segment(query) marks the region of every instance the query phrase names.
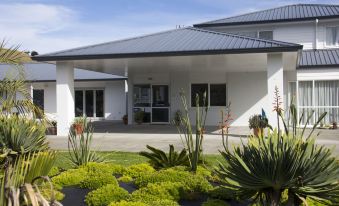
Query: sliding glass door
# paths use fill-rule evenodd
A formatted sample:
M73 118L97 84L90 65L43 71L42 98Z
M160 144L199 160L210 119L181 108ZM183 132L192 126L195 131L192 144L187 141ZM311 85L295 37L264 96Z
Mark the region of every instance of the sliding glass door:
M77 117L86 116L92 118L103 118L104 116L104 94L103 90L102 90L83 89L85 90L76 90L75 93L75 116Z
M169 89L168 85L159 85L141 84L139 85L134 85L133 93L134 109L134 114L138 116L142 113L142 123L169 123Z

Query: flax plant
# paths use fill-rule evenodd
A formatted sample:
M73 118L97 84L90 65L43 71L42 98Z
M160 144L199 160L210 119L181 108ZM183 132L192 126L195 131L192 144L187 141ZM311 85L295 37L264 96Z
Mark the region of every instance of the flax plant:
M205 130L205 126L208 109L206 98L206 92L204 92L202 102L203 105L199 105L200 99L198 93L195 98L196 107L195 108L195 133L192 125L190 117L190 113L188 105L184 91L180 91L180 96L183 108L183 114L180 118L180 123L177 127L181 139L185 148L188 153L188 156L190 164L190 168L192 172L196 172L197 170L198 163L202 161L203 149L203 142Z

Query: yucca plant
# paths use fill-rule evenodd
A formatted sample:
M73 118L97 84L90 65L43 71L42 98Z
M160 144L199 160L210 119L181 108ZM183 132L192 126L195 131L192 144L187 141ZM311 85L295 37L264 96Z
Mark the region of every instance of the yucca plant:
M337 163L335 157L331 156L331 150L322 146L317 146L314 139L303 140L303 138L285 134L281 138L276 130L271 134L270 131L266 138L250 138L248 144L243 144L239 147L235 147L233 151L228 151L220 152L227 162L225 165L220 163L218 172L219 176L225 180L225 185L237 191L243 199L252 198L259 201L262 205L273 206L281 205L281 196L284 191L288 190L290 205L300 205L307 197L323 203L327 200L335 204L339 195L339 168Z
M0 146L6 148L10 149L15 152L19 154L24 154L33 152L42 151L48 149L48 142L45 135L45 129L44 125L40 122L15 115L9 116L4 116L0 115Z
M169 145L169 150L168 154L161 150L148 145L146 147L152 152L149 152L143 151L139 153L140 155L145 157L148 158L150 163L154 168L159 169L168 168L178 166L189 166L189 161L186 149L182 149L180 153L176 151L175 150L173 145Z
M77 133L77 131L75 127L71 127L69 131L68 140L68 146L69 158L72 163L76 166L84 165L90 162L101 162L105 161L105 158L96 153L91 147L93 136L93 129L91 125L89 123L86 118L85 118L82 123L82 127L83 129L81 133Z
M197 93L194 101L196 102L195 115L195 133L192 125L190 117L190 113L187 102L185 94L182 90L180 96L183 108L183 113L180 119L180 123L177 127L179 133L185 148L188 153L188 155L190 166L192 172L196 172L199 162L202 162L203 144L204 134L205 130L205 126L208 109L206 98L206 92L204 92L202 102L203 105L199 105L200 99L199 95Z

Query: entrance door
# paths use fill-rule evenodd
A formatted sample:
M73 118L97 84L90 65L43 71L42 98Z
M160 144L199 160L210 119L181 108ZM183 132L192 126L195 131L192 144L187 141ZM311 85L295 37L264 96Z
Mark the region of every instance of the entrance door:
M152 110L151 119L152 123L169 123L169 89L168 85L152 85Z

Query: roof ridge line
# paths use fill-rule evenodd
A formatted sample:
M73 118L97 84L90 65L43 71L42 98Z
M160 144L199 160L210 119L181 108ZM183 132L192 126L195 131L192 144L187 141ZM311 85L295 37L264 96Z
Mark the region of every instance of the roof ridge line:
M122 39L105 42L100 43L96 44L93 44L85 46L77 47L70 49L66 49L54 52L47 53L39 55L36 56L38 56L53 55L64 52L80 50L81 49L90 48L98 46L106 45L106 44L122 42L131 40L136 39L144 38L147 37L168 32L172 32L178 30L182 30L190 27L192 26L189 26L180 28L165 30L166 31L157 32L149 34L139 35L141 36L130 37L124 38Z
M221 35L225 35L233 37L238 37L246 39L254 40L264 42L273 43L281 45L287 44L293 46L300 46L300 44L293 43L281 41L275 40L270 40L258 38L245 36L236 34L229 33L217 31L208 30L200 28L195 27L191 27L187 29L193 29L198 30L204 32L212 33Z

